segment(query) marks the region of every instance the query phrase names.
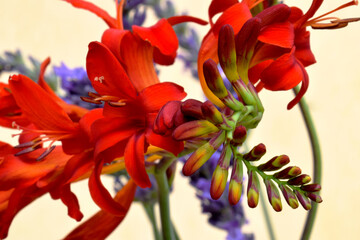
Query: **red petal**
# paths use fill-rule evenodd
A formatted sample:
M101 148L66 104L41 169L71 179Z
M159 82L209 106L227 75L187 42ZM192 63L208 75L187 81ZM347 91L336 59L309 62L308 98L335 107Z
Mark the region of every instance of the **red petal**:
M104 95L108 95L126 99L131 99L136 96L136 92L127 75L123 68L116 57L113 54L104 44L97 42L91 42L89 45L89 49L86 61L86 65L88 76L91 81L94 88L99 94Z
M230 8L226 9L216 22L212 28L212 30L217 37L219 35L218 34L223 25L228 24L232 26L235 34L239 32L239 31L246 21L252 17L251 13L247 5L243 3L239 3L232 5Z
M309 78L307 73L305 69L304 70L303 72L304 76L300 90L294 99L288 104L287 109L289 110L293 107L299 102L306 92L309 84Z
M160 19L154 26L147 28L134 25L133 28L133 32L137 34L141 39L150 43L154 47L158 49L160 54L157 55L161 59L160 55L164 55L166 57L170 57L175 58L177 49L179 44L176 34L169 22L165 19ZM155 58L156 63L157 62Z
M152 145L159 147L168 151L172 153L176 156L184 149L184 145L183 141L177 141L172 138L172 136L165 136L159 135L155 133L150 129L146 132L146 138L148 142Z
M41 129L51 130L70 131L75 131L76 127L72 121L65 112L53 99L47 92L34 82L26 76L20 75L15 75L10 78L9 84L17 104L22 110L28 119Z
M100 137L96 142L95 149L95 154L94 152L95 159L99 158L99 154L115 145L116 144L121 141L129 138L137 131L135 130L130 128L130 129L122 131L117 131L111 132L105 135ZM104 160L107 164L115 159L104 159ZM119 149L115 152L123 152L123 150ZM119 157L121 156L116 156Z
M228 8L237 3L238 3L238 0L213 0L210 5L208 11L209 19L212 26L213 24L212 19L216 14L224 11Z
M123 205L118 203L119 202L114 201L110 194L101 182L100 177L101 172L103 165L103 161L98 161L95 165L94 171L92 173L89 179L89 185L90 193L95 203L103 210L107 212L116 216L123 216L126 214L127 210Z
M299 64L294 55L294 47L291 52L282 56L269 65L269 67L264 70L261 75L261 81L265 84L265 88L273 91L282 90L287 90L291 89L301 82L304 78L304 68L302 64Z
M121 41L123 37L128 31L127 30L123 30L111 28L105 31L102 36L101 42L109 48L110 50L116 57L119 61L121 60L120 47Z
M108 14L107 12L90 2L82 0L64 0L67 2L73 5L74 7L87 10L95 14L101 18L107 23L110 28L117 28L118 26L116 19L115 19Z
M288 22L284 22L282 23L278 23L272 24L262 29L258 38L262 42L281 47L288 48L292 48L294 45L294 30L293 25Z
M168 82L162 82L164 83L159 83L148 87L143 90L139 95L140 100L142 101L145 107L147 112L158 112L163 105L164 105L169 101L177 100L181 100L187 95L184 91L184 88L174 83Z
M68 207L68 215L77 221L79 221L83 218L83 214L81 213L79 203L77 198L75 194L71 192L70 185L69 183L61 188L61 199L64 204Z
M145 168L145 161L144 157L145 147L145 135L141 133L133 135L127 143L124 155L125 161L125 165L128 173L137 185L143 188L150 187L151 183L148 175Z
M298 31L295 36L295 48L296 46L295 54L296 58L301 61L305 68L306 67L312 64L316 63L315 57L312 52L310 46L310 33L311 32L303 30L305 31Z
M271 59L269 60L267 60L260 63L251 68L250 68L248 73L250 81L254 84L257 83L260 78L263 71L273 62L275 61Z
M126 71L132 83L137 91L138 92L151 85L153 85L160 82L154 67L153 58L153 48L150 43L145 41L138 37L131 34L126 34L123 39L121 43L121 54ZM141 68L138 67L141 66Z
M188 22L193 22L202 25L206 25L209 23L206 21L195 17L184 15L180 16L174 16L167 19L168 23L173 26L178 24Z
M89 219L71 232L70 234L65 237L65 240L91 239L106 239L111 232L120 224L126 215L119 217L111 214L105 211L100 211ZM121 205L126 209L125 215L129 209L132 202L134 198L136 190L136 184L130 179L128 183L118 192L114 199Z

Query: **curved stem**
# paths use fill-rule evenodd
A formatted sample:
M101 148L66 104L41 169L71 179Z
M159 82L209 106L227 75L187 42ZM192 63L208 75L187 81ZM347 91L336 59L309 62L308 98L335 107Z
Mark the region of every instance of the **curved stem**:
M275 234L273 228L274 230L272 223L269 213L268 208L266 203L266 199L265 199L263 191L261 189L262 193L258 195L260 195L260 200L261 206L263 210L263 215L264 213L265 220L269 235L271 240L275 240L276 239Z
M160 214L162 229L163 240L174 240L175 238L171 220L170 221L169 194L169 187L167 178L166 174L166 170L170 165L173 161L170 159L163 159L161 163L159 164L157 169L156 169L154 174L158 187L158 197L160 212Z
M157 224L154 211L154 205L150 203L145 203L144 201L143 206L151 223L153 229L154 239L156 240L160 240L162 239L160 233L159 233Z
M304 121L306 125L311 144L313 157L313 178L315 183L321 184L322 165L321 156L320 146L316 131L308 106L305 101L304 96L299 103L300 108ZM303 231L301 239L305 240L310 238L310 235L314 224L317 211L318 205L317 203L312 202L312 208L308 213L305 225ZM299 88L295 87L293 90L295 95L299 92Z

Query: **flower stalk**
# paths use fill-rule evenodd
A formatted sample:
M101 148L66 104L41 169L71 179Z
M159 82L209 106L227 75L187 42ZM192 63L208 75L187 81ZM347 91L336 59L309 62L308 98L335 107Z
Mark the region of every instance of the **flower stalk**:
M311 144L312 151L313 157L313 175L314 181L321 185L322 165L321 150L315 126L311 116L310 110L304 98L300 100L299 106L305 123ZM305 225L303 230L301 239L309 239L311 234L317 212L318 204L312 202L312 208L308 213ZM293 90L296 95L299 91L299 88L297 87L293 89Z

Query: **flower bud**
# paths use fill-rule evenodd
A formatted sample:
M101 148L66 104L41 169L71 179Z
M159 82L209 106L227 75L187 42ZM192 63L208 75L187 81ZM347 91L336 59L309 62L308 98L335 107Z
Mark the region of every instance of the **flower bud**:
M173 138L179 141L184 140L195 138L201 136L203 136L210 133L214 133L218 131L219 129L214 125L208 121L206 120L197 120L193 121L187 122L179 126L174 130L173 134Z
M255 208L258 204L259 198L259 194L260 184L259 179L256 172L251 170L249 170L248 173L248 185L247 192L248 206L252 208Z
M279 156L273 157L272 159L265 163L258 166L258 169L262 171L270 171L277 170L281 168L290 162L289 157L285 155L281 155Z
M311 181L311 177L310 176L306 174L301 174L303 175L300 175L296 177L289 179L287 183L290 185L301 185L309 183Z
M238 73L241 80L248 84L249 82L248 74L250 62L253 55L255 44L256 44L258 35L259 35L261 22L258 18L254 17L249 19L243 26L237 35L235 39L236 44L237 66Z
M248 88L246 84L245 84L241 79L234 82L232 82L232 85L239 97L241 97L242 101L246 104L245 105L257 106L257 102L250 90Z
M222 27L219 32L218 43L218 52L219 62L226 76L230 82L232 82L238 80L239 78L237 71L236 59L235 40L233 28L231 27L232 26L227 24L223 26Z
M266 147L265 145L261 143L254 147L253 149L243 156L244 159L248 161L256 161L260 159L266 152Z
M190 176L202 166L214 153L221 145L225 140L225 131L221 131L208 142L203 145L194 152L185 163L182 171L185 176Z
M243 174L243 168L241 159L235 159L234 162L231 177L229 187L229 192L228 199L230 204L232 205L236 205L239 201L241 197L242 192Z
M288 204L291 208L296 209L299 205L298 201L297 200L296 195L294 193L288 186L284 185L279 185L279 187L282 192L284 197Z
M218 165L215 169L212 176L210 191L210 194L213 199L216 200L220 198L224 191L226 186L228 173L228 169L226 169L222 168Z
M274 183L271 179L264 179L264 181L267 191L268 199L274 210L278 212L282 210L282 205L279 191Z
M245 127L241 125L237 127L236 128L233 133L233 138L231 142L234 145L241 145L246 139L247 135L247 131Z
M321 185L319 184L309 184L307 185L303 185L302 184L301 189L307 192L317 192L321 190Z
M305 196L304 193L296 190L294 190L294 192L296 195L296 196L301 204L305 210L310 210L312 206L311 207L311 203L308 197Z
M160 110L154 122L154 124L153 131L158 134L163 135L168 134L175 125L175 118L178 117L182 117L183 120L183 118L182 114L177 116L177 112L181 113L180 109L181 105L181 101L170 101L164 105Z
M210 100L207 101L201 105L201 107L202 113L206 120L210 121L211 122L216 125L219 124L223 123L224 120L222 115L221 113L215 106Z
M202 114L201 105L204 104L200 101L193 99L187 99L189 100L185 100L181 105L181 110L183 114L187 117L189 117L197 119L204 119L204 118Z
M214 94L216 96L227 106L233 110L236 111L240 111L244 109L244 105L238 100L227 90L225 86L222 78L218 70L217 65L212 59L208 59L208 60L204 62L203 66L204 76L207 84L209 88Z
M321 203L323 201L322 199L318 194L310 192L306 192L305 195L311 200L317 203Z
M287 168L282 170L282 171L275 173L273 176L278 179L288 179L297 176L301 174L301 169L299 167L295 166L290 166L292 167L287 167Z

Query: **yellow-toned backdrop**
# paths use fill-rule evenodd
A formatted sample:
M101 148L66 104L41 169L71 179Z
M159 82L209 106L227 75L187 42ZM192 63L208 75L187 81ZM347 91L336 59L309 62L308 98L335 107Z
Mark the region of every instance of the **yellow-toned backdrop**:
M346 28L338 30L312 30L311 39L312 49L317 59L318 63L308 68L310 79L310 86L306 97L311 108L322 146L323 160L323 187L322 196L324 200L319 209L318 216L311 239L357 239L360 234L359 208L360 186L358 179L360 155L359 138L360 109L358 105L360 98L360 66L359 59L360 23L355 23ZM59 65L62 60L71 67L84 66L88 42L99 40L106 25L95 16L82 10L76 9L59 0L0 0L0 51L21 49L24 55L31 55L41 60L50 55L53 64ZM286 105L293 97L291 92L276 93L263 91L260 95L266 110L262 121L250 140L251 144L265 143L268 149L267 159L276 154L286 154L290 156L292 163L299 166L307 173L312 173L310 147L302 119L297 108L287 112ZM8 239L60 239L79 224L67 216L67 210L60 201L53 201L46 195L21 211L15 219L11 227ZM171 214L182 239L203 239L216 240L225 238L225 233L207 224L207 217L201 213L200 204L196 198L194 189L188 184L189 180L178 174L171 199ZM151 227L141 207L133 204L125 221L108 239L152 239ZM292 210L284 203L284 210L280 213L271 213L278 239L298 239L307 213L302 209ZM161 80L173 81L184 86L189 97L201 99L202 95L198 82L191 79L180 63L177 67L170 67L162 71ZM244 206L250 223L244 227L244 231L255 233L257 239L268 239L261 209L250 209ZM74 185L73 189L80 199L80 205L86 219L98 210L89 195L86 181ZM207 9L210 0L180 0L175 3L181 11L186 10L189 14L206 19ZM344 3L346 0L332 0L324 3L317 15L327 12ZM359 7L352 7L333 14L342 18L360 16ZM110 14L115 13L112 0L92 1L109 10ZM299 1L287 1L290 6L295 4L305 10L310 6L311 0ZM14 143L14 139L8 137L8 131L0 129L1 139ZM112 178L103 177L108 187L112 190ZM208 27L199 27L201 34L205 34ZM1 81L5 81L7 77L3 76Z

